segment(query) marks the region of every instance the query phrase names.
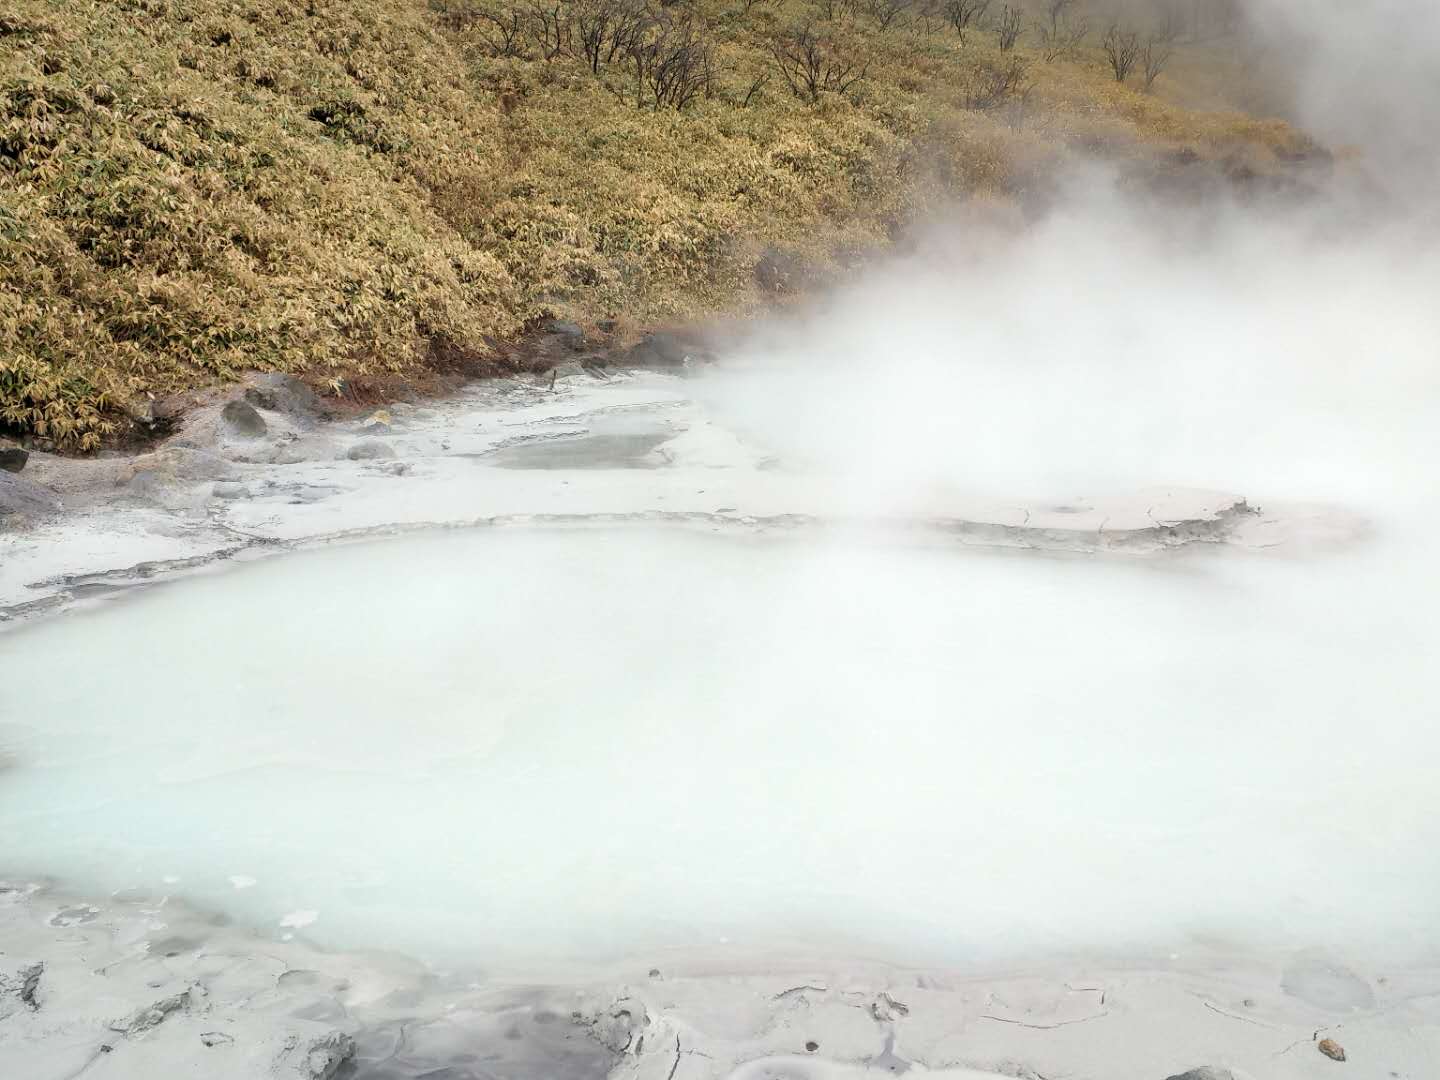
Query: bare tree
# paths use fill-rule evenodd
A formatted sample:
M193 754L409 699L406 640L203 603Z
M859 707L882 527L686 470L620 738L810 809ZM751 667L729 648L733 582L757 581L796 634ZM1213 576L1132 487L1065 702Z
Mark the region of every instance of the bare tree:
M639 41L651 24L652 16L644 7L632 0L594 0L575 7L573 32L570 39L572 49L598 76L606 65L626 56Z
M1008 52L1013 49L1023 31L1023 17L1020 7L1007 5L1002 10L999 20L995 25L999 46L1002 52Z
M692 17L672 18L667 14L651 19L649 26L630 43L625 52L635 78L635 102L638 107L684 109L702 94L709 95L714 83L714 48L704 35L702 26Z
M1027 64L1018 57L1011 57L1008 61L981 65L973 71L965 89L965 105L968 109L985 111L992 110L1008 103L1025 100L1033 87L1027 77Z
M972 25L978 25L991 3L991 0L945 0L944 12L948 22L963 39L966 29Z
M1140 54L1140 58L1145 90L1150 91L1159 76L1174 54L1172 39L1151 34L1146 40Z
M811 25L807 25L780 35L770 43L770 52L782 77L794 95L813 104L818 102L822 93L848 94L865 76L869 65L858 65L839 56L832 41L816 33Z
M1044 8L1050 32L1053 35L1058 31L1061 21L1068 16L1068 12L1075 4L1077 0L1046 0Z
M570 13L560 0L551 0L550 4L533 3L530 8L531 35L535 42L543 59L549 62L569 49L572 19Z
M882 30L888 30L900 15L910 10L916 0L864 0L865 10L877 23Z
M1107 59L1117 82L1124 83L1139 57L1140 49L1138 34L1130 31L1122 31L1118 24L1113 24L1109 29L1102 43Z
M500 15L474 8L469 14L469 21L479 25L478 33L494 57L527 58L524 42L528 35L528 22L517 8Z
M820 0L821 9L825 19L829 21L836 22L853 13L856 5L856 0Z
M1072 19L1068 16L1063 16L1056 22L1042 23L1038 26L1042 52L1046 61L1051 62L1063 56L1068 56L1076 53L1089 33L1090 28L1089 19L1082 17Z

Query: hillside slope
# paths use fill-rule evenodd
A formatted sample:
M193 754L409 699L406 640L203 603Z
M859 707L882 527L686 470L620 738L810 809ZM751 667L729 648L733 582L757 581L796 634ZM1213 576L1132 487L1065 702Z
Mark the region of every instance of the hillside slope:
M0 18L0 432L85 451L123 433L154 397L227 379L246 368L295 372L319 388L342 380L441 369L482 372L498 365L496 346L545 314L638 326L752 307L766 290L784 289L787 268L835 266L885 244L911 221L957 196L1038 199L1062 162L1086 152L1152 171L1218 163L1218 171L1259 176L1306 152L1306 141L1280 121L1252 119L1223 105L1224 49L1183 45L1151 91L1114 81L1093 32L1083 44L1051 59L1031 21L1016 47L1002 53L998 33L971 25L958 33L944 6L787 0L693 0L647 9L638 1L374 0L10 0Z

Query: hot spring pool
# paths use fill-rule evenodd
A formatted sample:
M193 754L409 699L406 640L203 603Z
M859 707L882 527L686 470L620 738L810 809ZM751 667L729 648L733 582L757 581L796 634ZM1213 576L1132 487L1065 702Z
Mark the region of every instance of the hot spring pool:
M1385 545L1307 561L1225 553L1145 562L987 554L932 542L582 529L434 534L295 554L148 589L0 636L0 865L7 874L53 875L75 890L144 889L183 897L245 922L339 946L396 948L440 963L594 962L677 946L779 947L784 942L943 962L1053 948L1183 947L1184 942L1440 944L1440 789L1434 782L1437 625L1426 602L1436 579L1416 569L1413 598L1394 596L1395 552Z

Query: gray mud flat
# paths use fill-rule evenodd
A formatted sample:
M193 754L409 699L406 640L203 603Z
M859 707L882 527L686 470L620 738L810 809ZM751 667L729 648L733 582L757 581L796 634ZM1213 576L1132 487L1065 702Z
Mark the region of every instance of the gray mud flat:
M302 942L259 938L158 894L85 902L41 886L11 883L0 894L0 1076L26 1079L204 1077L208 1080L437 1080L595 1080L637 1077L643 1080L849 1080L904 1073L965 1080L1067 1076L1098 1080L1291 1080L1337 1076L1426 1078L1440 1048L1440 969L1407 966L1368 969L1316 951L1239 959L1201 949L1185 959L1111 964L1066 959L1020 976L896 968L836 958L766 957L768 971L735 954L648 958L604 975L589 971L562 985L488 980L478 972L437 973L393 955L324 952ZM1346 1051L1344 1070L1319 1049L1322 1039Z

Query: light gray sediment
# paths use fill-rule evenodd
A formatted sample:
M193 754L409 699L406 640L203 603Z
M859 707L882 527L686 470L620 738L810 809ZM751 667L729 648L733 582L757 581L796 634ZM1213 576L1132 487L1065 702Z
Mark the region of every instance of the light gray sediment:
M1358 524L1327 508L1255 507L1242 496L1185 489L1158 489L1044 506L984 498L914 499L881 506L857 505L843 477L824 477L791 468L716 421L688 392L686 378L652 372L614 373L601 377L579 369L553 381L522 379L478 385L450 400L422 408L402 404L356 421L321 421L310 393L275 376L258 376L229 399L196 408L165 443L142 454L82 460L33 453L24 477L0 473L0 622L15 622L81 602L237 559L336 542L433 529L498 527L671 526L773 534L818 529L901 535L927 531L962 545L1066 552L1148 555L1199 544L1262 548L1318 538L1343 541L1358 535Z

